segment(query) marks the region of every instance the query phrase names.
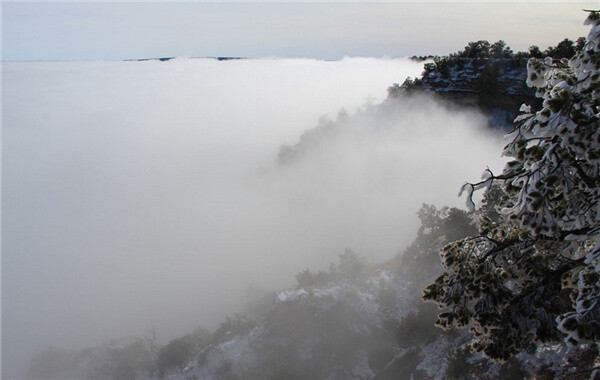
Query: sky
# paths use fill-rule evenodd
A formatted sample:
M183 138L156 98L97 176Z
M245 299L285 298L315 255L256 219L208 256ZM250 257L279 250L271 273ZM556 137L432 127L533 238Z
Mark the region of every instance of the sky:
M477 3L469 2L456 3L386 2L335 3L163 2L3 2L3 47L2 56L4 61L41 60L115 60L154 57L184 56L189 57L224 56L267 57L306 57L324 59L339 59L345 56L396 57L427 54L447 54L463 48L470 40L484 39L493 42L502 38L515 50L524 50L534 43L544 49L567 37L573 39L588 34L582 23L584 16L580 9L598 8L598 2Z

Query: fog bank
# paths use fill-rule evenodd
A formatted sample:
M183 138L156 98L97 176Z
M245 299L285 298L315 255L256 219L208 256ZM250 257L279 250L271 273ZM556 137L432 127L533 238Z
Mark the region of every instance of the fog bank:
M334 117L342 106L352 113L368 99L377 103L384 99L388 85L421 73L422 64L404 60L354 58L331 62L304 59L263 59L220 62L208 59L178 59L166 62L6 63L3 69L3 279L2 366L5 377L18 375L34 350L49 346L81 347L124 335L142 335L155 326L162 343L199 325L214 328L224 315L240 308L248 284L268 289L286 286L303 267L324 268L348 247L373 260L389 258L409 242L415 232L415 213L423 202L454 205L463 204L455 195L464 180L478 178L486 165L499 166L500 141L481 130L486 121L478 113L449 111L427 98L406 101L388 115L355 117L343 132L325 140L292 165L278 165L276 158L280 143L292 144L325 113Z

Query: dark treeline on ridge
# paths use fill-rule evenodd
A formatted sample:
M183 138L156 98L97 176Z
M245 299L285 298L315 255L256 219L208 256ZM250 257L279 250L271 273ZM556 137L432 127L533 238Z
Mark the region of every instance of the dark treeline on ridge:
M527 51L520 51L515 53L502 39L492 44L486 40L471 41L462 51L452 53L447 57L452 58L491 58L495 59L506 58L525 59L550 57L554 59L570 58L577 52L582 50L588 40L583 36L578 38L575 42L567 38L558 43L556 46L551 46L542 52L537 45L531 45ZM410 58L418 60L439 59L444 58L438 56L430 55L428 56L413 56Z

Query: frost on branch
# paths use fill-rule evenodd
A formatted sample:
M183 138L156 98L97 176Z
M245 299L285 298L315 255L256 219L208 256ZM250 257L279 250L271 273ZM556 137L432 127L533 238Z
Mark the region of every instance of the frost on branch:
M451 243L441 253L445 272L424 290L424 299L435 302L445 311L438 317L438 324L444 328L469 326L475 337L474 349L496 359L506 360L522 350L531 349L544 342L554 343L563 341L574 346L598 344L600 336L600 185L600 13L591 10L587 22L591 27L586 46L570 60L531 59L528 64L528 85L535 87L537 96L543 99L543 107L535 113L528 104L521 107L522 115L515 120L517 126L509 137L502 155L511 158L502 173L497 176L488 169L481 182L463 185L461 193L466 193L468 206L473 206L472 193L483 187L488 188L481 206L476 212L480 235Z

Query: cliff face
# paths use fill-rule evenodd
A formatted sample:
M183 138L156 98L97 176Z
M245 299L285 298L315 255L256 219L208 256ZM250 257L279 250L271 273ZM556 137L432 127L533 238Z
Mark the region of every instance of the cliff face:
M464 106L476 106L489 116L490 127L504 129L510 129L522 103L534 104L536 100L534 90L526 86L527 69L526 68L527 60L514 58L477 58L445 57L440 59L435 59L433 63L427 63L421 81L423 89L428 92L432 92L445 99Z
M437 60L432 63L425 64L425 69L422 80L423 86L435 92L456 93L470 93L483 95L488 94L496 94L510 96L517 96L532 97L535 93L525 85L526 75L526 60L505 58L500 59L484 58L473 58L449 57Z

